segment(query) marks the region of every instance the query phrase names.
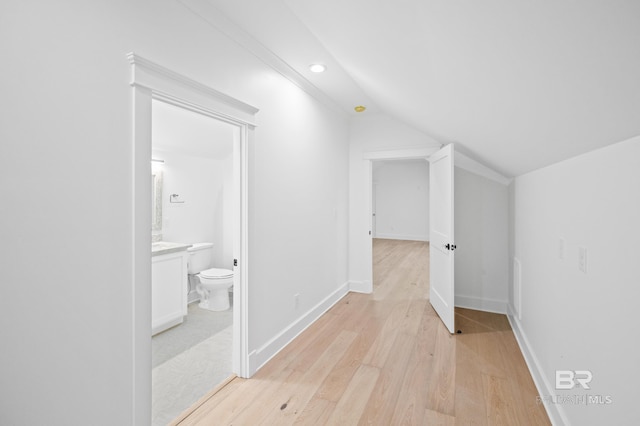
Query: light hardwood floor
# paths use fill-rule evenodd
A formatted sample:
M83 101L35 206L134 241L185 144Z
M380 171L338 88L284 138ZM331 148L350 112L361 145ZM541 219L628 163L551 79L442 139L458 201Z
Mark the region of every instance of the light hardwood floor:
M192 413L175 423L181 425L350 425L365 424L388 425L550 425L543 406L536 403L537 392L508 322L506 316L456 308L456 326L463 334L450 335L428 302L428 243L390 240L374 240L374 293L369 295L350 293L249 379L235 378L206 397Z

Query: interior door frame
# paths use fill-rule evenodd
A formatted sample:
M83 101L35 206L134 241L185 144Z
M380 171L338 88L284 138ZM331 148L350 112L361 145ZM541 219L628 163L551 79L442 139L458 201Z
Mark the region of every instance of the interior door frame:
M249 360L248 331L249 327L248 304L248 267L249 263L248 246L248 181L249 147L253 140L256 126L253 120L258 109L254 107L172 71L133 53L129 53L127 57L131 66L133 95L132 174L133 179L132 198L132 225L131 258L133 273L133 303L131 307L133 365L132 372L133 424L151 424L151 209L151 185L150 181L151 167L152 99L158 100L205 115L230 124L237 127L238 141L234 143L234 169L239 168L239 182L234 183L239 190L240 216L237 221L234 232L234 254L239 262L233 273L238 277L234 284L233 370L239 377L247 377L251 375Z
M363 218L368 225L368 231L363 236L363 246L365 249L365 259L364 257L366 277L364 277L365 281L366 292L371 293L373 290L373 248L372 215L373 209L372 202L373 180L373 161L380 160L399 160L422 159L427 161L431 154L439 150L442 146L434 146L436 147L400 149L379 151L371 151L363 153L363 160L365 163L364 172L365 170L364 182L365 206L366 218Z
M372 233L372 238L376 238L377 234L377 198L378 184L373 181L373 169L372 171L372 203L371 201L372 209L372 227L371 225Z

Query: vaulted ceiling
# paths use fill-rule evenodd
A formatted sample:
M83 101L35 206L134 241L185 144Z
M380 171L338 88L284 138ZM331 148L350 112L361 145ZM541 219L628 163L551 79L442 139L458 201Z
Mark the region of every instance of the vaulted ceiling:
M640 1L634 0L314 0L206 0L344 110L354 114L353 107L361 104L367 106L365 114L386 113L443 143L455 142L462 152L509 176L515 176L594 149L640 135ZM312 75L307 66L316 62L327 64L327 72Z

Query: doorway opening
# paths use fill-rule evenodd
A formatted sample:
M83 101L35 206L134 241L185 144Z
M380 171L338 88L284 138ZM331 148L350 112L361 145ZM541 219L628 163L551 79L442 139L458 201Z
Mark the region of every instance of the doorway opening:
M429 165L425 158L390 160L372 160L371 165L372 188L371 197L373 287L374 293L386 293L390 291L401 291L388 288L387 281L401 270L416 266L422 272L412 279L411 285L418 289L427 291L429 254L428 250L429 230ZM421 297L427 298L428 293L420 292Z
M254 129L253 118L258 109L130 52L127 56L131 65L133 96L133 152L132 225L133 229L132 250L132 320L133 381L132 385L134 406L132 424L151 424L152 390L152 346L150 336L152 332L152 277L150 265L152 257L152 197L154 182L152 178L152 140L153 102L159 102L224 123L233 129L233 150L232 161L234 221L231 232L233 241L233 272L232 355L231 366L233 374L243 377L249 377L248 330L248 183L249 145L253 138ZM186 194L175 191L167 195L177 204L186 199ZM179 296L187 300L187 285ZM184 276L186 284L186 260L184 261Z
M365 153L365 210L367 214L366 220L369 225L369 231L364 242L367 266L366 271L373 291L373 214L374 162L382 160L391 160L428 159L430 164L429 171L429 237L430 242L428 263L429 269L429 300L451 334L454 332L454 251L456 247L454 243L453 192L453 164L454 156L453 145L451 144L439 149L437 147L411 150L382 151ZM375 209L376 234L380 235L380 224L381 220L379 208ZM379 204L379 192L376 196L376 204Z
M233 275L234 253L234 234L239 208L234 201L239 200L236 182L240 176L234 176L234 164L238 159L234 157L234 147L239 141L239 128L214 118L154 99L152 103L152 169L154 183L152 217L152 246L161 248L152 250L152 425L166 425L196 402L214 386L233 376L233 280L225 280L224 288L219 290L221 305L215 309L204 302L209 300L209 291L202 287L198 273L215 268ZM188 276L185 283L182 262L174 262L178 267L179 275L174 283L168 280L172 260L186 257ZM184 251L165 254L163 247L174 244L190 246ZM177 321L166 315L169 306L175 306L173 313L177 311ZM175 286L178 294L168 293Z
M409 159L407 160L373 160L372 165L372 238L418 241L429 241L429 165L426 159Z
M369 291L373 291L373 239L380 235L389 235L390 224L385 225L385 217L380 224L379 212L377 206L379 204L378 197L373 191L379 191L379 178L374 178L374 172L377 176L379 170L384 170L386 165L402 169L403 162L413 163L424 162L428 165L428 159L431 154L437 151L438 147L427 148L364 152L364 185L363 192L365 196L363 209L366 215L363 219L368 225L369 233L363 236L364 259L364 282L369 284ZM429 186L428 179L422 183ZM380 229L380 225L387 228ZM428 225L426 234L428 239ZM428 218L424 223L428 224ZM374 207L374 199L376 207Z

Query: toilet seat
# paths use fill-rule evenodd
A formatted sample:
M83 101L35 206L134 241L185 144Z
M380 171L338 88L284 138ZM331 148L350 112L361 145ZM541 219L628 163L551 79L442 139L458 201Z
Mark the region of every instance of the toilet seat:
M216 279L227 279L233 277L233 271L226 269L215 268L211 268L200 272L199 274L202 278L215 280Z

